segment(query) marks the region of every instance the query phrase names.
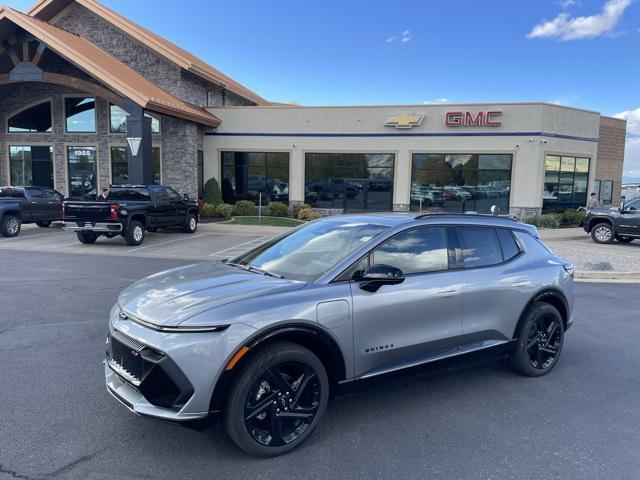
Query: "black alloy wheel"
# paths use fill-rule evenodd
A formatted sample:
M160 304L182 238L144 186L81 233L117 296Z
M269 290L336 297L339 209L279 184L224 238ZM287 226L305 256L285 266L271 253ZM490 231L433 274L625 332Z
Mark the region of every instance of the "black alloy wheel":
M539 376L548 373L556 364L562 349L564 338L564 328L562 318L557 310L549 304L537 301L530 309L519 330L519 337L511 358L514 369L520 373L530 376Z
M296 344L281 343L266 348L257 353L244 368L238 380L232 388L227 405L226 418L227 432L237 445L248 453L262 457L269 457L288 452L303 442L311 433L325 412L328 399L328 379L322 363L312 352Z

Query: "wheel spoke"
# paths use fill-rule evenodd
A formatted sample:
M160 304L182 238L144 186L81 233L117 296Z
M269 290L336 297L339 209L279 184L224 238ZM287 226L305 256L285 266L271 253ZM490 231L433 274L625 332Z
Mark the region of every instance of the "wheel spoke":
M280 390L284 393L291 390L291 386L288 382L283 376L278 367L279 366L275 366L267 370L267 374L270 380L276 384L272 387L272 391L274 386L276 390Z
M251 407L245 407L250 410L250 414L245 417L245 420L250 420L264 411L271 405L273 405L273 401L277 394L273 393L255 406Z
M546 345L541 347L540 346L540 350L551 354L553 355L557 354L558 350L558 346Z
M307 368L303 373L303 377L296 382L298 383L292 403L292 407L296 407L303 392L309 383L309 381L315 377L315 373Z
M283 443L282 436L282 422L277 413L274 405L270 412L270 433L272 437L272 444L279 445Z
M537 368L542 369L542 349L540 348L538 348L536 360L537 360Z
M532 338L534 339L529 339L526 349L528 351L539 343L537 337Z
M281 412L276 414L278 417L283 418L310 418L314 416L315 412L313 413L309 413L293 411L294 412Z

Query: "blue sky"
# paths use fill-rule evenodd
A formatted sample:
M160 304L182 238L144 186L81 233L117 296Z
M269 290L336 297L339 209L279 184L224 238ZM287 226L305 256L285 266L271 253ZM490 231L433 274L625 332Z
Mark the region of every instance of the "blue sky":
M608 115L618 114L629 120L628 156L625 168L627 174L640 177L640 0L406 0L399 2L372 0L313 1L287 0L238 0L231 2L196 0L102 0L102 3L189 50L269 100L314 105L354 104L418 104L427 102L546 101L596 110ZM24 11L33 1L5 0L10 6Z

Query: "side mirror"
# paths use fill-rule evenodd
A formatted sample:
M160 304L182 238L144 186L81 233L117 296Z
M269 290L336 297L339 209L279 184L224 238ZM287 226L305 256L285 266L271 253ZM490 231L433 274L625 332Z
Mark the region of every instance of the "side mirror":
M374 292L384 285L394 285L404 282L405 276L401 270L392 266L382 264L378 264L370 267L363 273L360 279L363 283L359 287L365 291Z
M625 208L625 196L621 196L620 201L619 210L622 214L624 212Z
M188 194L184 194L183 196L183 200L185 201L189 201L189 199L190 199Z

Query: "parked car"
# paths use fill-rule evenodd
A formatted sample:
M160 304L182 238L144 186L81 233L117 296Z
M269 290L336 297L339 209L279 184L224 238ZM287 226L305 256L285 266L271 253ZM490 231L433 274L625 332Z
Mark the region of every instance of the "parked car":
M601 208L593 208L588 210L583 221L583 227L585 231L590 234L594 242L599 243L610 243L616 240L622 243L629 243L636 239L640 239L640 199L636 199L631 202L623 204L619 207Z
M187 195L181 196L171 187L156 185L120 185L111 187L107 199L103 201L64 201L64 229L76 232L79 242L92 245L101 235L111 238L121 234L129 245L135 246L143 243L146 231L155 231L161 227L180 226L187 233L195 233L199 219L197 203L189 199Z
M122 291L109 317L105 371L107 390L134 413L171 421L189 421L222 412L229 437L242 449L256 456L273 456L292 450L307 438L322 419L329 399L362 381L379 378L447 358L482 351L509 356L515 370L527 376L545 375L555 366L562 350L564 334L573 321L573 267L553 254L541 243L535 228L505 217L462 214L400 215L378 214L328 217L303 226L232 259L181 267L145 278Z
M9 186L0 188L0 235L7 237L16 237L20 232L22 224L36 223L39 227L48 228L53 221L58 221L62 219L62 209L63 195L50 187L26 186Z
M329 178L325 181L317 181L309 182L306 186L307 189L317 194L321 197L328 193L333 193L344 194L349 199L354 199L359 195L363 188L362 184L349 179L339 178Z
M412 184L411 191L411 201L419 203L421 200L424 207L441 206L445 205L442 193L442 189L428 185L416 184Z

